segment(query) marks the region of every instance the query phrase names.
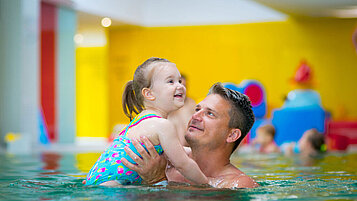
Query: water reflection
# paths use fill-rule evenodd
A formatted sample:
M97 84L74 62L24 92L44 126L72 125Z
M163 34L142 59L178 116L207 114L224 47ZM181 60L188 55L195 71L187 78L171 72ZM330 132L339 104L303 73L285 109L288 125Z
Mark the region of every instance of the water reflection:
M99 199L102 200L106 199L113 200L251 200L252 198L249 193L244 189L233 190L221 189L205 189L198 187L191 187L183 185L175 184L168 184L170 185L160 187L156 186L124 186L120 188L100 187L102 186L83 187L90 189L91 195L91 199L95 200Z
M45 153L41 153L40 157L42 162L44 163L42 169L47 170L57 170L59 167L59 160L62 158L60 154L56 153L48 152L43 152ZM54 171L53 173L55 173Z
M321 158L316 158L307 165L298 157L285 157L281 155L241 155L235 156L231 160L235 165L258 181L261 186L254 189L238 189L234 190L202 188L172 183L153 186L126 186L119 188L111 188L99 186L84 186L80 183L86 175L87 171L98 157L99 153L85 154L72 154L42 153L31 155L0 155L0 199L9 200L59 200L63 199L86 200L180 200L184 199L191 200L284 200L288 199L313 200L340 199L351 200L357 199L357 173L356 154L330 153ZM88 156L93 156L93 160Z

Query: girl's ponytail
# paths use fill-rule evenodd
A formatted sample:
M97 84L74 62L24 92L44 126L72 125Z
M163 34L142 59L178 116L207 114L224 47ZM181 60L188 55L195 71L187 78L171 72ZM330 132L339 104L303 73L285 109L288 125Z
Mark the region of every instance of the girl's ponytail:
M141 112L145 109L144 104L144 98L141 93L142 88L149 88L151 85L151 81L153 74L153 69L149 70L148 72L148 67L153 64L159 62L166 62L170 63L171 62L165 59L154 57L147 59L142 65L138 66L134 74L134 79L130 81L128 81L125 87L122 99L122 104L123 110L126 116L130 118L130 122L133 118L132 112L133 113L139 114Z
M136 95L134 91L134 84L132 80L130 81L128 81L125 87L123 94L122 100L122 104L123 110L126 116L129 117L130 121L133 119L133 115L131 114L134 112L136 114L140 113L143 109L143 107L139 102L136 97Z

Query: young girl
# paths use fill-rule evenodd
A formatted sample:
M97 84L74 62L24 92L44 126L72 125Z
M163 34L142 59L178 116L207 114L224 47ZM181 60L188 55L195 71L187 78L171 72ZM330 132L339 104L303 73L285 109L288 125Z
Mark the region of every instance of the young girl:
M126 115L132 120L128 126L124 129L114 141L112 145L102 154L88 174L86 180L86 185L96 184L107 185L129 184L140 183L142 179L137 173L129 169L122 164L120 159L124 157L131 162L134 163L130 157L124 152L124 147L128 146L134 151L136 151L130 140L137 139L141 136L147 136L159 154L165 153L169 161L188 179L197 184L204 184L208 183L208 179L201 171L195 161L188 157L180 143L173 123L166 119L168 114L181 108L184 104L186 90L181 81L181 77L176 65L165 59L157 58L150 58L137 68L134 75L134 79L126 84L123 96L123 108ZM132 112L138 114L133 120Z
M266 125L264 125L257 128L256 133L256 138L255 138L252 143L254 147L254 145L259 145L259 152L264 154L275 153L280 153L280 150L274 140L275 133L275 129L273 125L269 124Z

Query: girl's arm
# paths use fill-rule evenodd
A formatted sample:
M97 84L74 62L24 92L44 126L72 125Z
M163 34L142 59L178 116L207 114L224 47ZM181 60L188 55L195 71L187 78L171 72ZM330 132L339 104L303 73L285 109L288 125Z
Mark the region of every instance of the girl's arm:
M160 129L157 132L159 136L160 143L168 159L172 164L184 177L193 182L197 184L208 184L208 179L202 172L197 164L193 159L189 158L179 140L175 132L175 128L171 122L168 121L163 124L165 125L160 125Z

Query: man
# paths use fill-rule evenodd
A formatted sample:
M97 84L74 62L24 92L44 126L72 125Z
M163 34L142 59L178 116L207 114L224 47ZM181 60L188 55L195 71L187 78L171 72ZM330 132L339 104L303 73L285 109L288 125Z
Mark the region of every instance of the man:
M230 156L244 138L251 128L254 122L254 115L248 97L236 91L231 90L224 87L219 82L211 87L208 96L196 106L195 112L189 122L187 131L185 135L185 139L192 149L188 154L196 161L204 174L212 179L211 186L219 188L251 188L259 186L255 181L230 163ZM133 164L122 158L123 164L135 171L148 183L155 183L165 178L163 170L166 161L156 153L150 141L146 138L140 138L149 151L147 151L134 139L133 143L142 157L142 159L127 148L126 151L133 159L137 164ZM168 181L183 182L190 183L168 163L166 174Z

